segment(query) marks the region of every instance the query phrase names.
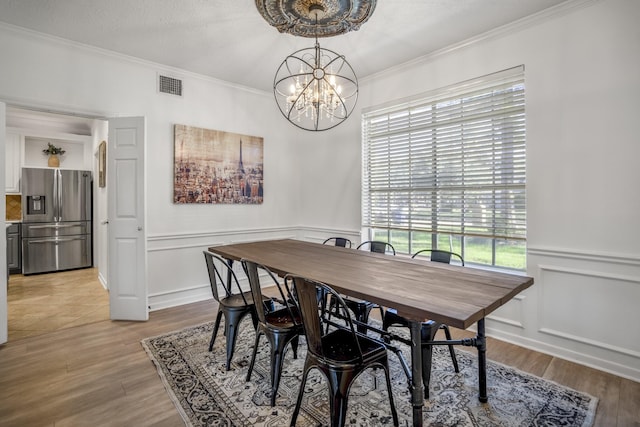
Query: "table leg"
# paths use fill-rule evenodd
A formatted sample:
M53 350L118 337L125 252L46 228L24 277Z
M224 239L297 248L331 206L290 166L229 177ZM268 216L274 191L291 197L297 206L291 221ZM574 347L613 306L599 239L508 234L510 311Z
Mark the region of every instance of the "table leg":
M477 332L476 345L478 352L478 369L479 391L479 401L485 404L488 400L487 391L487 371L486 348L485 325L485 319L483 318L477 322Z
M421 322L415 321L410 321L411 343L412 341L411 351L412 367L411 390L413 413L413 427L423 427L423 402L424 398L422 380L422 340L421 333L422 327Z

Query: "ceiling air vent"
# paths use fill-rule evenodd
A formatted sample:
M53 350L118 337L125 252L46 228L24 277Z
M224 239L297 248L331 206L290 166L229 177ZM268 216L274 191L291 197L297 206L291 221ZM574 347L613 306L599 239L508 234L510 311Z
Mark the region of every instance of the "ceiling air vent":
M167 76L159 75L159 92L164 93L180 96L182 96L182 80L177 79L173 78Z

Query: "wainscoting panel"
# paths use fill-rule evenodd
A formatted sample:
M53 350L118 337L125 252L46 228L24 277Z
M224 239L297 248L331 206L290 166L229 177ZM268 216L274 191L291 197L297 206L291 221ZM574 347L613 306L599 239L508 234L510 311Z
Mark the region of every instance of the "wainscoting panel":
M539 326L541 333L547 334L622 353L635 357L640 357L640 340L634 339L630 340L629 330L617 325L640 325L640 310L620 310L630 301L640 301L640 279L587 270L566 268L546 265L540 265L540 297L539 310L541 314ZM640 337L640 333L636 331L636 337Z
M526 298L523 294L519 294L506 304L495 311L487 317L487 329L490 330L498 324L504 325L504 327L509 327L523 330L525 321L524 316L524 302Z
M297 238L297 231L293 228L274 228L272 229L261 229L212 232L159 235L149 236L148 241L148 262L149 268L148 275L149 305L151 311L208 299L212 298L205 261L202 252L211 246L271 239L278 239ZM246 290L250 290L240 267L236 262L234 269L241 280L241 286Z
M640 311L637 307L640 296L640 259L629 255L571 251L566 249L528 248L528 273L534 277L534 285L522 294L527 296L522 302L523 328L520 333L500 324L494 324L490 335L527 347L628 378L640 382Z

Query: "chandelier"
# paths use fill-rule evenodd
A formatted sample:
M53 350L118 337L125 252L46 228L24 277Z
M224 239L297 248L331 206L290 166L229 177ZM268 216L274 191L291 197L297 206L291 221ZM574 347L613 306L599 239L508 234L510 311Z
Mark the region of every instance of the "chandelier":
M315 131L326 130L336 126L348 118L355 106L358 93L358 85L357 78L352 68L344 57L330 50L321 48L317 40L314 48L302 49L288 56L279 67L274 78L274 93L278 107L283 115L293 124L303 129Z
M279 31L299 36L315 38L315 46L299 50L288 56L280 65L274 78L274 94L278 107L286 119L296 126L305 130L318 131L331 129L347 119L355 107L358 94L358 81L355 72L344 56L328 49L321 48L317 37L328 37L358 29L369 18L375 7L376 0L345 1L333 0L256 0L257 7L262 16Z

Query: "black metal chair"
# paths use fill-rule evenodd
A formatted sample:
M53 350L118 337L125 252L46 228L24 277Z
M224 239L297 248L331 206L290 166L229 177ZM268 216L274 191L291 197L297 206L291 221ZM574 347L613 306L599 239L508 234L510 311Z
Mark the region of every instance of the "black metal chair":
M251 292L242 292L237 277L231 266L230 262L218 256L207 251L203 251L208 271L211 288L214 299L218 302L218 310L208 350L212 351L223 314L225 321L224 334L226 338L227 349L226 371L230 370L230 365L237 338L237 328L246 315L251 315L254 327L257 327L258 318L256 316L255 305ZM219 294L219 285L224 291L224 295Z
M396 256L396 251L392 244L387 242L379 241L364 241L357 246L355 249L362 250L368 246L370 251L371 252L385 254L389 253Z
M423 249L413 254L412 258L429 256L430 261L450 264L452 257L458 258L459 262L464 266L464 260L459 254L448 251L433 249ZM392 308L387 308L383 317L383 330L388 332L388 328L392 326L406 327L410 326L408 320L397 314L396 310ZM431 340L437 331L432 329L438 324L432 321L427 321L422 323L422 336L423 344L422 348L423 354L422 360L426 362L428 356L423 353L427 352L431 352L433 347L429 344L425 344L425 342ZM455 372L459 373L459 368L453 345L448 345ZM426 390L430 379L430 373L423 365L423 384ZM440 324L438 329L443 329L447 340L452 339L449 327L445 324ZM428 390L425 392L428 397Z
M258 320L252 357L248 371L246 381L250 380L254 366L261 335L266 335L270 345L271 381L271 407L275 405L287 344L291 343L294 358L297 358L298 338L303 332L302 321L297 307L289 302L294 300L286 283L281 284L275 275L266 267L243 259L242 264L249 280L254 301L264 301L261 289L260 272L264 272L271 278L278 290L281 298L280 300L271 299L269 304L263 303L261 307L256 306Z
M422 258L427 256L425 255L429 255L429 260L435 262L439 262L449 264L451 264L452 258L457 258L457 262L464 266L464 261L461 255L457 254L457 253L444 250L434 249L423 249L416 252L412 255L412 258Z
M308 350L298 397L290 425L294 427L301 407L306 382L310 369L317 368L326 376L330 395L331 427L341 427L345 425L349 390L354 379L368 368L382 368L385 374L392 415L395 427L399 424L392 393L387 351L383 343L356 332L349 312L342 297L326 284L316 282L297 276L289 276L294 282L303 322ZM335 324L329 331L323 327L316 296L319 288L323 294L330 295L338 311L345 320L345 327Z
M348 248L352 248L352 243L349 239L341 237L330 237L323 242L323 244L328 244L332 243L336 246Z
M364 323L368 323L370 313L373 308L378 308L382 319L384 315L384 309L379 305L368 301L345 297L344 299L347 306L354 314L357 321ZM371 252L396 255L395 249L390 243L379 241L366 241L358 245L356 249L360 250L368 246ZM334 310L333 302L329 302L329 318ZM358 328L359 332L366 333L366 328L359 326Z

